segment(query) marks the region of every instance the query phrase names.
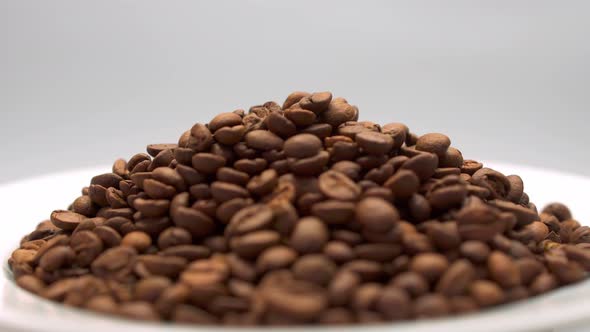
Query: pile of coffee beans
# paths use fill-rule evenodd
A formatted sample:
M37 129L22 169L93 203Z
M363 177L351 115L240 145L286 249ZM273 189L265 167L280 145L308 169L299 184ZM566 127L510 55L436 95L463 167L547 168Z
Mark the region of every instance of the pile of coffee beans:
M440 317L466 313L533 297L584 279L590 269L590 229L575 221L567 207L556 203L539 212L524 191L523 179L516 175L507 176L476 161L465 160L446 135L435 133L418 136L401 123L380 124L358 120L360 110L342 98L334 98L330 92L293 92L282 105L272 102L215 116L208 124L197 123L182 135L177 144L154 144L128 160L116 160L110 173L95 176L67 210L57 210L22 241L9 260L17 285L39 296L71 306L141 320L204 324L247 325L361 324Z

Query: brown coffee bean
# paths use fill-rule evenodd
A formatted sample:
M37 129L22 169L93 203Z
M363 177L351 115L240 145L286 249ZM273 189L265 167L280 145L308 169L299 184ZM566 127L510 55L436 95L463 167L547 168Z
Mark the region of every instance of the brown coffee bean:
M382 265L376 262L368 260L355 259L343 265L342 268L344 270L353 272L357 274L365 282L379 280L383 275L384 271Z
M87 217L91 217L95 216L97 212L97 208L96 207L89 196L81 196L74 201L72 207L72 211Z
M395 277L391 280L390 284L398 289L404 290L408 294L413 297L418 297L423 295L427 293L429 289L429 284L428 280L418 273L414 272L402 272Z
M259 196L263 196L273 191L278 184L278 173L274 170L270 169L264 171L259 175L252 178L247 184L247 188L251 193Z
M419 177L421 181L425 181L432 177L437 169L438 163L438 159L435 154L427 153L422 153L415 156L405 162L400 168L405 169L412 171Z
M186 230L182 228L176 227L170 227L163 231L158 238L158 247L162 250L175 246L182 245L190 245L192 242L192 235Z
M375 155L379 155L388 154L392 149L394 145L394 139L389 135L384 134L370 131L365 131L367 132L362 132L356 135L356 141L361 148L367 153Z
M417 298L414 304L413 311L414 316L419 319L430 318L434 318L443 316L448 315L451 311L450 303L444 296L437 294L429 294Z
M416 143L416 150L423 151L433 153L439 156L439 158L444 157L451 143L450 139L446 136L442 134L435 133L432 133L421 136Z
M361 192L360 188L345 175L341 173L333 171L328 171L319 176L319 187L323 194L333 199L345 201L354 201L360 196Z
M311 213L315 216L321 219L327 223L336 225L341 224L345 224L351 221L354 216L355 212L355 204L351 202L346 202L335 200L325 200L327 201L320 202L313 205L311 209Z
M572 219L572 214L568 207L563 204L559 203L553 203L548 205L541 211L544 213L555 216L559 221L563 221Z
M393 228L395 224L399 221L399 214L396 208L385 200L378 198L369 197L362 200L356 207L356 218L360 224L369 231L374 232L386 232Z
M472 283L470 287L470 293L473 298L479 306L484 307L494 306L502 303L505 299L505 295L500 287L496 283L489 281L479 280Z
M315 253L320 252L329 239L329 235L327 227L319 219L312 217L308 217L299 220L294 229L291 235L290 241L290 245L301 254Z
M121 244L122 238L120 234L114 229L108 226L98 226L92 231L99 237L106 248L109 248L118 246Z
M78 266L83 267L87 267L100 255L104 248L103 242L96 234L91 231L86 230L78 232L71 237L70 244L71 247L74 251L76 256L75 261Z
M174 278L178 276L183 269L187 266L187 260L181 257L168 256L152 255L142 255L138 257L138 264L142 264L149 273L151 275L158 276L162 276L170 278Z
M437 291L447 296L455 296L462 295L468 288L471 283L475 280L476 274L474 267L468 260L459 260L451 264L446 272L441 277L436 287Z
M278 112L273 112L265 118L265 123L268 129L273 133L283 138L286 138L294 135L297 133L297 129L295 125L292 121L288 119L282 114Z
M122 238L121 243L122 246L128 246L133 248L141 253L146 251L151 245L152 241L149 235L143 232L134 231L127 234Z
M56 246L47 251L41 258L39 262L39 267L43 269L48 272L56 271L61 268L69 265L75 261L76 255L74 251L70 247L64 246Z
M279 149L283 148L284 141L278 136L269 131L263 130L255 130L246 134L245 138L247 146L255 149L265 151Z
M264 230L252 232L238 237L231 238L230 247L239 255L244 258L255 258L263 251L268 248L279 243L280 239L280 235L273 231Z
M214 174L215 172L226 164L226 160L224 157L210 153L201 152L194 155L192 159L192 166L199 172L206 174Z
M508 288L519 286L521 282L520 277L520 271L518 267L512 260L512 259L503 253L498 251L495 251L490 254L488 261L488 269L489 269L491 278L503 287Z
M70 211L56 210L51 215L51 222L57 227L64 230L68 231L72 231L86 218L84 215L80 214Z
M423 253L415 256L412 260L409 267L411 271L415 272L421 275L431 282L438 280L449 267L449 263L446 257L440 254L434 253Z
M354 249L355 256L361 259L366 259L375 261L380 262L386 262L392 260L401 254L402 250L400 246L395 244L377 243L370 244L364 244L356 246Z
M413 171L405 170L400 170L391 177L385 182L384 186L392 190L394 197L401 199L406 199L412 197L418 190L420 184L420 180Z
M449 250L458 247L461 243L461 239L459 231L456 222L447 222L443 223L435 223L428 225L427 229L427 233L433 244L438 248L445 250Z
M266 285L262 289L260 294L267 304L269 309L280 314L299 322L308 322L318 317L324 310L327 306L328 302L327 297L324 293L314 285L303 281L297 281L279 274L279 276L271 275L263 281ZM284 301L287 297L290 301ZM280 271L273 273L282 273Z
M105 251L92 262L91 267L92 273L98 277L119 280L123 280L131 274L138 253L132 248L124 246L118 246Z
M225 232L226 236L232 236L241 235L262 229L269 228L273 220L273 212L267 205L256 204L245 208L236 213L232 218Z
M34 276L30 275L25 275L16 279L16 282L18 286L30 292L35 294L39 294L43 292L46 286L44 282L38 278Z
M337 269L337 265L325 256L320 254L309 254L298 259L293 265L293 273L296 278L300 280L304 280L310 282L320 285L327 285L332 279Z
M249 197L248 191L244 188L240 186L230 183L216 181L211 184L211 193L214 199L219 202L224 202L236 198L245 198Z
M284 144L284 150L287 157L292 158L298 158L298 159L311 157L317 155L322 148L322 142L317 136L309 134L300 134L290 137Z
M205 214L197 210L185 207L179 207L176 209L171 211L171 215L175 225L179 227L183 228L189 231L193 237L200 238L209 235L214 229L215 225L212 219Z
M250 176L246 173L239 171L229 167L223 167L217 170L217 176L216 176L218 180L223 182L230 183L243 186L249 182Z
M530 290L533 295L537 295L545 293L554 289L558 287L559 282L555 276L549 273L542 273L533 280L530 287Z
M168 212L170 205L170 201L163 199L149 200L151 199L136 198L133 203L134 208L141 212L143 216L150 217L159 217L164 215Z
M467 241L460 245L460 252L462 256L468 259L474 263L481 263L486 262L491 251L488 245L482 242L476 241Z
M265 273L272 270L277 270L290 267L294 263L298 256L297 252L290 248L285 246L275 246L268 249L261 253L256 262L256 268L259 273Z

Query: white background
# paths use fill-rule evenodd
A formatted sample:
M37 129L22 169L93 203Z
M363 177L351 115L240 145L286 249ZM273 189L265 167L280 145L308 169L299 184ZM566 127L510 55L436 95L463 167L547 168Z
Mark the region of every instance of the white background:
M205 122L218 112L247 107L270 100L282 101L291 90L330 90L360 107L362 119L383 122L402 121L418 132L447 132L468 158L503 160L590 175L588 164L590 85L590 1L251 1L110 1L58 0L52 1L0 0L0 137L2 143L1 182L52 171L111 163L114 159L142 151L148 142L175 142L180 133L196 122Z

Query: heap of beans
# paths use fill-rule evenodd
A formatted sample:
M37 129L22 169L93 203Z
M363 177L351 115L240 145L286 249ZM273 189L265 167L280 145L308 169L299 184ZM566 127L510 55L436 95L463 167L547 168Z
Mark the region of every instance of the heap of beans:
M68 210L57 210L22 241L9 260L17 285L35 294L71 306L134 319L202 324L254 325L331 324L371 323L429 318L466 313L532 297L584 279L590 267L590 228L579 225L564 204L550 204L540 214L525 192L522 179L515 175L506 176L475 161L465 160L446 135L435 133L418 136L401 123L380 124L358 120L358 108L328 92L311 93L293 92L282 106L274 102L218 115L207 124L197 123L180 137L178 144L155 144L127 160L116 160L110 173L95 176Z

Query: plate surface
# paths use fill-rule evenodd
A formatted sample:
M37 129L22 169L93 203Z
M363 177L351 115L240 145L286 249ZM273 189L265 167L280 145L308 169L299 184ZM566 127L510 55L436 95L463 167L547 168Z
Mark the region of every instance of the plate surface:
M109 171L110 167L99 167L91 169L59 173L7 184L0 185L0 201L3 207L0 235L0 254L3 270L0 279L0 330L8 332L58 332L79 332L82 325L85 332L123 331L128 332L173 332L196 331L206 332L232 329L227 328L174 326L157 324L147 324L111 318L73 309L43 300L16 287L10 277L6 261L22 236L33 230L38 222L47 218L52 210L67 207L80 193L80 189L95 175ZM334 331L370 331L379 332L392 331L401 332L452 331L456 332L491 331L547 331L590 319L590 280L525 302L502 307L482 313L454 318L420 322L345 328L339 327ZM492 162L485 164L506 174L518 174L524 179L526 191L539 208L552 201L564 201L571 207L575 217L585 225L590 219L590 204L588 200L590 189L590 178L535 168ZM278 329L272 331L285 330L297 332L313 330L309 328L294 328ZM252 331L260 329L240 329L240 331Z

